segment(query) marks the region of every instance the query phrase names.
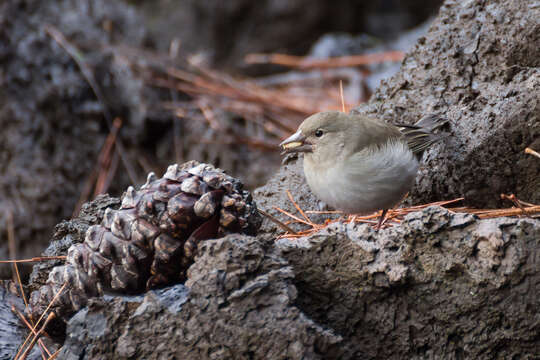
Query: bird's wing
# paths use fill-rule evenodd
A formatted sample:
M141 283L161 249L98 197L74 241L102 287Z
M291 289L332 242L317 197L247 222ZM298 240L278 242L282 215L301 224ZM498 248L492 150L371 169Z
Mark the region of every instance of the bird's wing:
M404 135L411 151L420 157L424 150L440 140L444 137L433 132L436 130L446 124L448 120L436 114L430 114L421 119L413 125L395 123L394 125L398 127L400 132Z
M355 123L355 128L351 128L351 134L354 134L355 140L353 143L353 153L360 151L366 148L371 148L376 149L386 145L388 142L401 139L403 135L396 126L376 119L362 116Z

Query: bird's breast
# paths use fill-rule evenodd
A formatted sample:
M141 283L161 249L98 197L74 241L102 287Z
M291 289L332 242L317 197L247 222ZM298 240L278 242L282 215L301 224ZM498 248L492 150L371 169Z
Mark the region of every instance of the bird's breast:
M304 171L308 185L317 197L334 208L349 213L367 213L392 207L399 202L412 186L418 169L418 162L405 143L399 142L393 142L377 149L365 149L350 156L321 164L315 156L308 154L304 157Z

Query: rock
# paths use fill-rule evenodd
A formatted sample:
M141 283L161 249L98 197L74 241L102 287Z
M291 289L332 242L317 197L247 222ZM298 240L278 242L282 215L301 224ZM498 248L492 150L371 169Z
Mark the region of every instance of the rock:
M66 359L105 358L229 358L298 358L351 359L453 357L488 359L498 356L534 356L540 349L535 337L538 320L531 311L540 305L535 286L540 275L537 261L537 242L540 237L540 220L511 218L479 220L473 215L452 213L441 207L429 207L420 212L409 214L400 225L376 231L364 224L335 223L318 233L299 239L281 239L275 244L272 237L265 234L254 237L235 235L203 242L195 262L189 270L186 283L136 296L109 295L93 299L69 321L61 357Z
M316 359L535 358L540 351L538 307L540 219L528 218L479 219L472 215L455 213L439 207L432 207L407 215L400 224L376 232L371 226L338 222L305 238L274 240L282 231L267 221L258 237L235 234L202 242L197 256L188 271L186 283L132 297L113 293L93 299L68 322L67 335L60 358L185 358ZM536 142L538 131L538 48L538 7L519 0L502 2L473 0L462 2L447 0L435 25L405 60L401 72L382 86L372 101L358 110L377 114L390 121L414 121L427 111L444 112L450 120L452 137L424 155L425 167L412 194L416 202L466 195L472 204L497 206L499 193L513 191L523 200L538 201L537 159L520 154L524 147ZM293 210L284 190L289 190L304 210L320 207L302 179L301 162L290 160L268 185L254 192L260 208L272 211L272 206ZM203 215L214 208L201 200L197 210ZM185 190L201 192L200 184L192 183ZM124 229L119 222L117 231Z
M11 307L15 307L20 313L24 312L24 303L22 299L14 295L7 290L8 287L0 286L0 359L14 359L20 347L24 342L28 333L28 329L24 327L20 319L12 312ZM32 360L42 359L39 348L36 345L30 352L27 359ZM45 339L48 349L54 351L60 347L51 344ZM12 282L11 286L16 286Z
M294 270L294 282L299 293L296 304L303 313L318 324L342 336L342 359L464 358L484 359L522 357L536 357L540 350L537 336L540 322L534 311L540 306L537 287L540 277L538 241L540 237L540 219L504 218L481 220L466 214L454 214L441 207L429 207L422 211L409 214L400 225L376 231L370 226L335 223L320 232L304 238L278 240L277 246Z
M96 164L99 151L109 131L103 117L103 110L124 118L122 134L133 139L138 131L143 131L141 123L145 113L141 99L142 81L135 79L128 65L111 51L102 49L117 41L131 45L139 45L143 42L144 29L133 9L121 2L99 0L91 3L75 1L6 0L0 3L0 123L2 127L0 134L0 161L2 168L0 175L0 243L6 244L5 212L12 211L19 258L33 257L47 246L53 226L61 220L71 216L83 188ZM100 103L78 65L65 49L45 31L51 25L58 29L68 41L81 50L81 57L87 66L92 69L97 82L103 89L107 104ZM0 278L11 276L9 267L1 265ZM6 247L0 249L0 259L8 258ZM117 177L120 190L124 187ZM107 23L112 27L111 31L106 30Z
M59 357L64 359L109 358L125 359L134 357L147 359L180 358L214 359L223 358L248 359L318 359L339 350L340 337L312 322L295 307L296 290L293 284L294 272L284 259L272 251L271 243L240 235L230 235L224 238L204 242L200 250L201 254L196 263L190 268L186 285L178 285L158 291L150 291L143 296L133 297L118 296L92 300L87 307L76 314L68 323L67 338Z
M502 206L500 193L515 193L518 198L534 203L540 203L540 160L523 152L526 147L540 150L540 62L540 22L540 8L531 1L463 1L447 0L425 38L421 38L403 61L401 71L382 84L369 103L354 110L376 115L388 121L413 123L429 112L443 113L450 121L450 137L427 153L411 196L415 202L426 202L465 196L467 204L479 207L498 207Z

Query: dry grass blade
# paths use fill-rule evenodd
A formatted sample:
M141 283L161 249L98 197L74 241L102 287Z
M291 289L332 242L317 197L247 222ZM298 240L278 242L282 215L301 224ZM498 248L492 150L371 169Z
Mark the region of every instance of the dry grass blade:
M16 244L14 227L13 220L13 215L10 209L7 212L7 220L8 243L10 255L12 259L16 259ZM27 298L25 294L17 264L17 260L12 260L11 263L13 266L16 278L15 280L19 287L20 295L24 302L26 310L28 307L28 303ZM19 317L24 324L32 331L35 333L32 326L20 312L13 306L12 309ZM50 353L41 340L40 339L39 343L43 359L46 359L44 352L50 357Z
M116 170L114 164L114 154L118 154L114 150L118 138L118 134L122 125L122 120L119 118L115 118L113 122L113 128L107 137L103 147L98 158L98 165L99 173L96 182L93 197L106 192L110 181L111 175Z
M82 192L71 216L76 218L82 206L89 198L94 184L95 184L94 191L94 197L98 194L104 192L105 188L104 183L107 181L103 179L108 178L106 169L109 169L111 161L110 160L114 146L117 140L117 136L122 123L121 118L115 118L112 129L104 142L97 159L97 165L87 179Z
M268 146L273 143L277 143L287 135L295 131L299 123L307 116L320 111L347 109L347 101L336 86L339 80L345 81L341 88L348 84L349 88L345 88L346 92L351 98L350 104L356 104L365 98L364 90L348 90L365 88L365 78L358 69L332 69L331 73L296 82L265 82L260 79L234 77L224 73L210 69L199 63L188 60L189 65L181 64L181 68L171 66L171 62L161 61L157 62L130 62L135 71L141 72L147 85L169 89L171 101L162 101L162 107L176 116L184 119L183 123L198 129L194 121L204 120L211 128L200 137L200 142L217 141L224 145L241 143L259 151L275 151L274 146ZM147 60L148 55L140 54Z
M343 215L343 212L338 210L322 211L308 210L304 212L307 214L330 214Z
M538 206L534 206L523 208L524 209L519 208L501 209L487 210L475 211L472 209L469 211L464 211L475 215L482 219L502 217L518 216L521 215L532 216L540 214L540 205L536 205Z

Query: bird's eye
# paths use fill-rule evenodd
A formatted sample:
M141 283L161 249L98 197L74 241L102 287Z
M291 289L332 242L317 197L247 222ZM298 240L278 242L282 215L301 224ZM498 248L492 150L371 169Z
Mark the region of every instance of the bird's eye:
M319 130L316 130L315 135L317 137L321 137L323 135L323 131L321 129L317 129Z

